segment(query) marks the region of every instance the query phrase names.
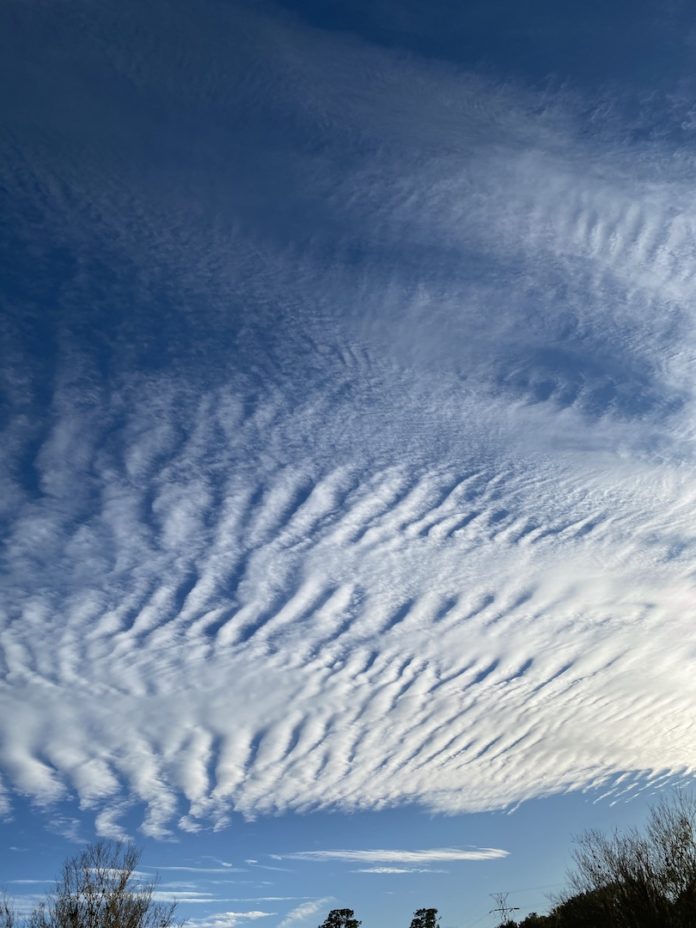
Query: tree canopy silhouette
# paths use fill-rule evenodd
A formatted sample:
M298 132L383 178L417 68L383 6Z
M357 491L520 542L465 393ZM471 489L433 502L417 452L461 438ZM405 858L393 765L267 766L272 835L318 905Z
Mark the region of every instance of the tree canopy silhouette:
M420 908L415 911L409 928L439 928L438 908Z
M570 888L545 917L533 914L519 922L517 928L696 928L696 801L678 795L660 802L652 809L645 830L631 829L624 833L615 832L608 836L598 831L589 831L578 839L574 853L575 868L570 877Z
M331 910L322 924L319 928L360 928L362 922L354 917L354 910L348 908Z
M660 802L651 810L645 831L632 829L625 833L606 836L596 831L589 831L578 841L574 855L576 867L571 879L578 910L583 906L594 911L594 917L616 928L696 928L696 803L692 800L678 796Z

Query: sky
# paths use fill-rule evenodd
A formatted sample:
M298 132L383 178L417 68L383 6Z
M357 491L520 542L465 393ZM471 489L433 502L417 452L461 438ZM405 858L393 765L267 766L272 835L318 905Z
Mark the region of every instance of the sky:
M493 925L491 892L507 891L520 912L545 909L566 878L574 834L640 822L655 796L693 786L696 637L696 430L694 292L696 229L696 22L687 2L497 2L161 0L5 0L0 9L0 519L0 883L26 907L51 884L64 858L95 838L136 841L163 897L177 898L192 928L315 928L331 907L352 906L368 928L407 926L414 908L437 905L445 928Z

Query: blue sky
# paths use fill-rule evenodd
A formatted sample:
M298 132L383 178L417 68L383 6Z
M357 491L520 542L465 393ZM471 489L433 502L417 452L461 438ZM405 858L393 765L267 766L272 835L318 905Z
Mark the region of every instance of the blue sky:
M0 792L3 870L10 893L27 895L54 875L62 857L96 835L139 841L146 866L199 868L161 871L163 893L177 893L196 928L315 926L333 904L352 905L369 924L400 925L420 905L439 905L445 927L486 922L490 891L517 891L520 909L539 908L563 879L573 833L637 821L659 788L690 786L696 764L693 735L696 481L694 477L694 21L687 4L430 3L50 2L8 0L0 12L1 372L2 636L0 654Z

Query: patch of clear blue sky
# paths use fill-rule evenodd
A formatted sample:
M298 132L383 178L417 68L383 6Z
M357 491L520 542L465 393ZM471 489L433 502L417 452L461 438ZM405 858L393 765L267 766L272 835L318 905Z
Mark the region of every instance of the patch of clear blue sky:
M613 84L638 94L672 86L683 81L694 51L684 37L693 30L693 12L684 0L661 4L648 0L617 0L607 3L596 0L570 0L561 4L550 0L523 0L519 2L439 2L428 5L417 0L358 0L349 4L337 0L280 0L281 6L317 28L346 31L388 48L404 49L416 55L437 58L490 73L499 78L513 78L536 84L549 80L562 83L568 81L577 89L597 91Z
M172 882L192 884L177 889L210 894L210 901L196 904L179 903L180 915L195 919L218 912L269 908L279 915L260 922L274 924L303 899L325 899L320 911L307 922L314 925L330 907L353 907L368 928L386 924L407 928L411 913L420 906L438 906L444 928L466 928L495 921L484 917L492 904L490 893L510 891L510 903L519 906L522 913L547 910L552 896L563 889L572 860L573 839L591 827L605 831L640 826L657 795L649 790L618 802L600 799L601 792L577 793L532 800L511 811L452 816L431 815L410 807L368 812L265 816L249 822L235 815L225 831L178 835L175 841L138 840L136 829L142 816L136 808L123 822L131 825L142 853L143 870L158 873L162 891ZM1 827L0 882L16 899L48 890L64 859L79 850L79 841L94 838L89 821L71 804L61 804L47 815L18 801L14 819ZM333 861L320 862L281 859L294 852L333 849L411 849L470 846L504 848L510 856L499 860L426 864L437 873L383 874L356 872L367 864ZM29 879L47 881L33 885L12 882ZM58 832L75 828L72 840ZM299 897L273 901L262 897Z

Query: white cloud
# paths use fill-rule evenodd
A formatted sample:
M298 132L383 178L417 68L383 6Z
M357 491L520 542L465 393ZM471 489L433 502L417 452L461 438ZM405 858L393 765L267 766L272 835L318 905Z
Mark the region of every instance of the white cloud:
M289 926L302 922L314 916L329 905L332 901L331 897L324 897L304 902L292 909L278 924L278 928L289 928Z
M230 902L265 902L292 901L308 898L303 896L287 896L269 895L267 896L241 897L224 900Z
M265 901L279 901L284 899L303 898L301 897L281 897L275 896L249 897L221 897L211 892L201 891L182 891L164 888L153 891L152 897L154 901L169 903L173 902L186 905L203 905L207 906L248 901L260 902ZM194 923L199 920L193 919Z
M100 835L126 837L119 818L137 802L147 809L142 831L151 836L282 810L379 808L404 802L449 812L497 808L555 792L592 787L615 794L694 773L693 704L694 505L693 258L696 230L689 159L666 143L628 143L619 124L594 132L571 99L527 92L262 17L253 21L264 47L302 51L264 61L264 83L233 78L227 47L204 53L192 42L179 106L215 114L223 127L240 92L260 115L271 98L292 124L316 135L326 156L294 162L300 227L313 229L312 246L285 246L274 202L242 216L224 214L238 176L181 165L178 190L197 189L195 202L158 193L158 179L137 180L137 159L114 157L93 124L64 143L82 158L56 163L59 146L25 146L41 221L80 257L74 278L61 285L62 312L75 313L100 295L86 288L93 241L109 241L138 283L112 300L144 311L170 286L179 302L152 325L175 318L192 344L184 362L146 371L132 359L148 340L121 333L106 345L120 359L105 385L89 349L76 342L57 352L48 412L24 406L33 363L19 348L6 359L17 412L3 437L2 505L6 507L0 736L3 785L46 806L72 796L93 813ZM143 73L127 34L109 37L115 60L148 100L169 100L167 42ZM90 205L95 225L75 228L57 191ZM182 6L176 12L182 36L196 35L196 18ZM356 74L372 75L370 93L355 91Z
M198 890L188 890L178 889L174 887L168 888L164 887L158 889L153 892L152 897L155 902L163 902L168 903L172 902L190 904L203 904L208 905L225 901L220 899L212 893Z
M55 880L41 879L17 879L13 880L9 880L8 883L11 885L25 885L38 884L51 884L55 883Z
M39 894L22 894L12 898L12 904L15 915L22 919L30 917L31 914L40 903L44 901L44 897Z
M356 869L352 872L379 874L401 874L424 873L447 873L450 872L442 869L426 868L404 867L370 867Z
M295 852L284 856L295 860L318 861L336 860L352 862L373 862L414 863L495 860L508 856L508 851L494 848L472 848L441 848L414 850L376 849L354 850L320 850Z
M223 873L247 872L246 868L241 868L226 864L222 867L214 868L206 867L181 865L171 866L163 866L152 868L158 871L177 871L199 873L212 873L219 874Z
M270 917L276 914L275 912L269 912L258 910L250 911L231 911L218 913L198 919L187 919L187 923L195 928L234 928L238 925L248 921L255 921L259 919Z

